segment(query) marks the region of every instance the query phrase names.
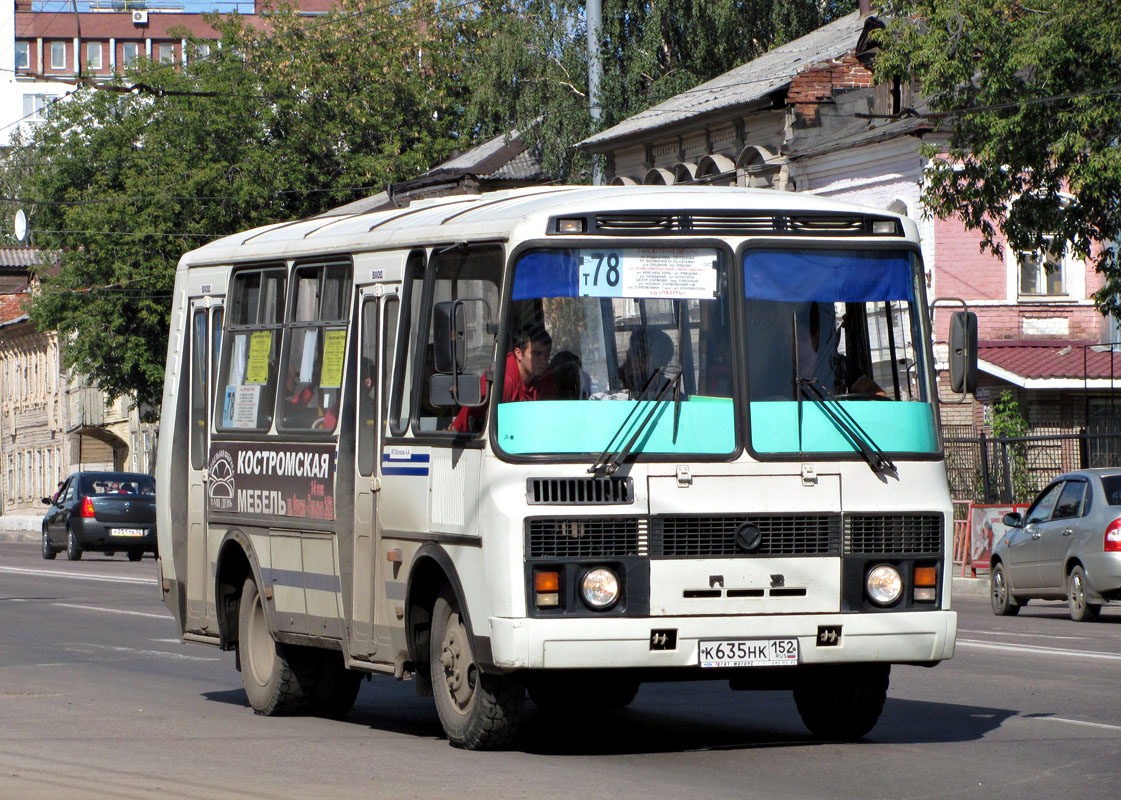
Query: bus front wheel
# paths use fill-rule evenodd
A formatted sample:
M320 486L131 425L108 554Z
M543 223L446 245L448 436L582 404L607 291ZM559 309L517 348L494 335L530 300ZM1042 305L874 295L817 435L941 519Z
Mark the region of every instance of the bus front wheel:
M306 705L308 689L307 682L308 670L300 670L287 657L282 645L277 643L269 630L261 596L254 580L249 578L244 582L239 605L238 654L245 691L250 704L257 714L271 716L299 713Z
M494 749L506 746L513 739L523 710L525 691L521 679L516 676L485 674L478 668L457 599L449 587L444 587L433 606L429 661L432 689L440 722L452 745L472 750Z
M794 689L794 697L798 711L805 725L817 737L836 740L855 740L865 735L875 726L882 712L889 684L890 664L873 663L814 667L807 671Z

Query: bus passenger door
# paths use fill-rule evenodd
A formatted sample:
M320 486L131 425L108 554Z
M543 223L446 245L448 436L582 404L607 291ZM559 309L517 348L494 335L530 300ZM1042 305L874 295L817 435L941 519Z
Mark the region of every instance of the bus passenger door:
M216 619L215 604L209 570L206 485L208 478L210 416L214 390L213 369L217 364L221 338L223 307L208 297L193 299L190 306L190 452L186 586L187 602L186 631L205 631Z
M378 499L380 492L380 456L384 424L379 410L385 405L379 401L384 388L380 381L384 331L389 330L392 338L396 329L396 296L381 298L382 286L364 289L361 297L356 441L355 521L353 543L353 575L349 651L356 657L371 657L377 649L373 634L377 544L378 532ZM392 327L386 328L387 311L393 318Z

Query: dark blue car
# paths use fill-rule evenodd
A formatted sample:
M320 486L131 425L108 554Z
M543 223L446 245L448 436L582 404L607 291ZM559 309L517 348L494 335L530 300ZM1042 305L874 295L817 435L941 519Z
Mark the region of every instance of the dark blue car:
M43 498L43 502L50 506L42 522L42 554L44 559L54 559L59 550L66 550L68 560L79 560L85 550L112 553L123 551L131 561L139 561L146 552L156 553L155 485L153 477L148 474L116 472L79 472L68 478L53 498Z

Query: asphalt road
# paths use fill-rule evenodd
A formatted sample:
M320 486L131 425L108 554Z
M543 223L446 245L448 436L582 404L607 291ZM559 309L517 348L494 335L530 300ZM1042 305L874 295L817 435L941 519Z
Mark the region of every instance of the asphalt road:
M172 620L158 600L153 559L137 563L90 554L81 562L42 561L35 543L0 543L0 798L309 798L784 798L1116 798L1121 793L1121 607L1107 608L1098 623L1072 623L1059 603L1031 604L1016 618L995 618L984 597L958 596L959 638L956 657L936 668L895 667L884 717L864 742L852 744L817 742L804 730L788 692L737 693L718 683L647 684L629 709L609 714L546 714L532 708L516 749L499 753L468 753L451 748L443 738L430 699L416 697L412 684L379 677L364 683L356 707L345 720L256 717L246 705L232 654L178 641Z

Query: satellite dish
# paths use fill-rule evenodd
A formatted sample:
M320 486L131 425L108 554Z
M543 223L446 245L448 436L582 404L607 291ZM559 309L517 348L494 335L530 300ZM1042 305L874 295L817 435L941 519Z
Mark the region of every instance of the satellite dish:
M27 221L26 216L23 210L19 209L16 213L14 219L14 233L17 240L22 242L26 238L27 230Z

